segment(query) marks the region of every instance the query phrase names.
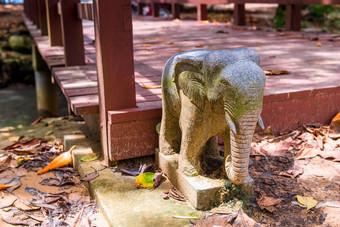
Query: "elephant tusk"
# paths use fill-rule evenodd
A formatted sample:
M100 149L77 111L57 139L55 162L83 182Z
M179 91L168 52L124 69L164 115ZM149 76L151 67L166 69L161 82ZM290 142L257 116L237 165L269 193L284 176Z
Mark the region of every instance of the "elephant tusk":
M228 113L225 113L227 123L230 129L232 130L234 134L238 134L237 133L236 127L234 123L231 119Z
M265 127L261 117L261 115L258 120L257 125L263 130L265 130Z

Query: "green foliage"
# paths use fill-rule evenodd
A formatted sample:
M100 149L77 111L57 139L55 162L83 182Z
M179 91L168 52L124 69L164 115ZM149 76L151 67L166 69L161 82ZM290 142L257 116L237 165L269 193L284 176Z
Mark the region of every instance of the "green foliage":
M274 23L276 28L284 28L285 26L285 18L286 12L285 7L280 5L281 6L277 7L276 13L274 17Z
M340 31L340 8L330 5L308 5L306 9L308 10L308 14L305 17L306 21L317 26L321 26L323 31L328 32L339 33Z
M324 22L327 17L328 14L335 11L336 9L337 8L331 5L308 5L307 8L309 12L308 15L309 20L314 21L312 22L320 23Z
M0 50L3 51L10 51L11 49L8 43L9 42L4 42L0 44Z
M338 7L337 10L334 11L330 13L326 16L327 19L325 24L324 29L326 29L331 32L338 33L340 32L340 10Z

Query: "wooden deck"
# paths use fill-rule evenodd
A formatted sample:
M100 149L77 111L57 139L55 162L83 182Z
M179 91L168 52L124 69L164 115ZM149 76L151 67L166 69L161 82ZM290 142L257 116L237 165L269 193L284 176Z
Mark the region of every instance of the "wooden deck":
M297 32L277 32L244 27L233 27L214 23L200 23L196 21L165 20L138 16L133 18L134 57L135 67L135 79L137 106L135 109L112 111L108 113L110 123L120 122L135 121L147 114L159 121L161 114L161 89L148 89L143 87L142 83L149 86L160 86L162 70L167 60L176 53L193 49L231 49L243 47L253 48L260 53L262 69L288 70L291 74L267 77L262 117L266 126L271 125L276 132L296 128L298 124L318 122L327 123L336 112L340 111L340 36L325 34L312 34ZM71 108L75 114L80 115L94 114L99 112L99 106L93 21L83 20L85 59L87 66L64 67L64 55L62 47L50 47L47 36L40 36L38 31L27 19L25 21L39 50L52 72L69 102Z

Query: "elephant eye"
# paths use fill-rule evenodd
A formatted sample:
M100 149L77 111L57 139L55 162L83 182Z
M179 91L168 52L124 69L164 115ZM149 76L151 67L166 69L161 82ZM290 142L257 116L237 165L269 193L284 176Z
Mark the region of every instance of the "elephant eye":
M229 84L226 80L223 79L219 82L226 86Z

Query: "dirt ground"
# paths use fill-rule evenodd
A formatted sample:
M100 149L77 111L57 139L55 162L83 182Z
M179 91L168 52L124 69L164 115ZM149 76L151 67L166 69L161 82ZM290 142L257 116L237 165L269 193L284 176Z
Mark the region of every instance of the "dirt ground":
M315 142L315 137L313 134L301 129L291 136L282 136L275 140L275 136L268 139L262 138L252 145L256 151L252 154L250 164L250 174L255 181L255 193L257 204L249 209L250 216L262 224L267 224L271 226L340 226L340 163L338 158L340 154L339 148L333 148L339 146L334 143L334 147L328 152L332 155L325 159L320 156L325 157L327 148L320 149L317 145L310 149L310 152L304 156L300 156L301 150ZM297 195L308 197L313 197L321 207L316 206L308 211L304 207L291 203L297 201ZM280 202L276 205L270 206L270 202L265 205L260 205L263 197L278 198ZM332 139L331 143L335 141L340 142L340 141ZM331 206L322 206L327 203ZM336 207L330 205L334 203ZM314 132L318 130L313 128ZM256 135L253 139L256 141Z
M72 204L72 199L76 198L81 200L83 205L90 204L94 204L95 210L91 210L92 214L89 214L88 219L92 226L108 226L94 201L91 200L87 189L83 184L67 185L59 187L42 185L40 182L44 179L55 177L55 172L49 172L38 176L36 171L41 168L29 168L25 167L25 160L20 166L16 166L15 158L11 163L12 168L4 168L4 162L1 166L0 179L20 177L21 186L9 193L4 190L0 191L0 207L11 204L15 200L14 204L4 209L0 209L0 216L5 217L9 217L13 220L22 220L34 223L34 219L30 218L30 215L34 217L40 217L40 219L48 219L41 210L42 208L27 206L28 202L37 197L28 191L37 189L44 193L55 195L62 192L68 199L68 203ZM35 125L31 126L5 127L0 129L0 160L9 152L2 150L15 142L12 141L16 140L17 136L22 137L20 141L36 138L42 138L46 140L50 143L56 143L56 141L62 141L63 135L78 134L84 126L84 122L80 121L76 118L71 118L66 117L62 118L58 118L44 119ZM69 210L64 218L69 219L75 218L78 212L75 210ZM79 176L73 175L71 180L79 183ZM18 158L21 157L32 157L28 154L26 155L21 153L14 157ZM12 226L10 225L0 220L0 226ZM36 225L40 226L44 222L37 222Z

